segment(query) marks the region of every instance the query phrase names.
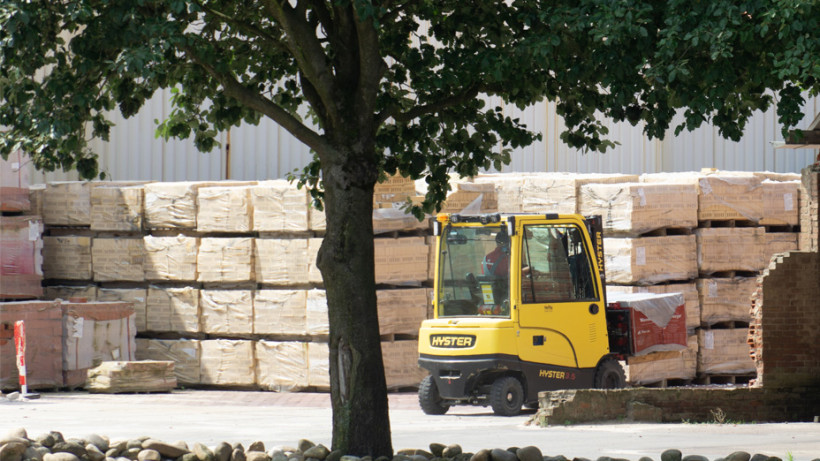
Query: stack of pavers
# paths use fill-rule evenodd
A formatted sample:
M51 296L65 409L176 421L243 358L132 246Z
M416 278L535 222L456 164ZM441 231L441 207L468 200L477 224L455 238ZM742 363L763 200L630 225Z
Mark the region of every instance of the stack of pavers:
M127 302L89 302L88 298L65 297L59 301L43 301L44 262L45 244L50 245L60 251L60 246L52 238L44 235L44 199L42 187L35 187L36 193L32 193L26 173L26 157L19 153L12 153L7 161L0 161L0 296L0 346L0 389L18 389L23 382L18 375L16 341L18 333L24 332L26 375L25 382L29 389L75 387L84 385L87 370L104 360L133 360L135 349L135 328L132 309ZM49 224L71 225L75 216L68 203L63 203L59 213L51 215ZM82 247L85 242L79 237L70 244ZM22 322L23 329L15 331L16 322ZM78 215L87 210L88 206L77 209ZM82 260L72 267L82 268Z
M29 196L29 179L25 165L26 157L18 152L10 153L8 160L0 159L0 300L17 300L36 299L42 295L42 235L43 227L42 218L33 212Z
M55 182L34 194L42 203L46 221L44 257L45 298L127 301L134 304L138 360L174 361L178 385L281 390L329 389L327 303L315 259L325 231L324 214L310 207L307 192L284 180L250 182ZM429 225L410 218L395 207L416 195L413 181L393 179L380 188L373 226L380 232L376 244L376 268L380 323L388 386L394 390L418 385L422 375L416 360L418 325L428 314L428 247L424 239Z

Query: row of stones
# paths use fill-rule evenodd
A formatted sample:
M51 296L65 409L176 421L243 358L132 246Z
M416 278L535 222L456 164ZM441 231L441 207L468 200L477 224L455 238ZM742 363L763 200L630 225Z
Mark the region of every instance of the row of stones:
M230 461L473 461L571 461L565 456L544 456L538 447L482 449L474 453L465 453L458 444L446 445L432 442L429 451L417 449L399 450L393 458L383 457L378 458L350 456L304 439L299 441L296 447L279 447L266 451L263 442L254 442L245 449L242 445L222 442L212 449L200 443L195 443L190 447L184 442L168 443L147 437L143 437L112 443L107 437L94 434L82 439L65 439L61 433L55 431L30 439L23 428L12 431L0 440L0 461ZM779 458L757 454L753 456L748 453L739 451L713 461L783 461ZM660 461L709 461L706 457L694 455L682 456L681 450L671 449L662 453ZM596 461L629 461L617 458L601 457ZM584 458L574 458L572 461L591 461ZM638 461L654 461L645 456Z

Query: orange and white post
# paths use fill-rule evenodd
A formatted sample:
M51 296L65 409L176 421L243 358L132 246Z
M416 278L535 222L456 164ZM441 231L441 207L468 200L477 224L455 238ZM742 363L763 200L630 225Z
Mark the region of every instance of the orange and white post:
M26 351L25 326L24 321L20 320L15 322L14 333L19 381L21 388L21 394L25 397L28 393L26 378L25 349Z

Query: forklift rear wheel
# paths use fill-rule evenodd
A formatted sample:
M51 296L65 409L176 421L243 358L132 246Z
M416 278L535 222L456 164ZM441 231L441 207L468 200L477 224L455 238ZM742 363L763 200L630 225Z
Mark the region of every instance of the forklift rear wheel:
M625 387L625 374L621 365L615 360L611 358L607 358L600 363L596 370L594 381L594 387L598 389L617 389Z
M493 382L490 395L490 401L494 414L501 416L514 416L520 414L524 398L523 388L519 380L510 376L499 378Z
M428 375L422 381L419 388L419 404L424 413L430 415L443 415L449 410L450 405L444 402L441 398L434 380L432 376Z

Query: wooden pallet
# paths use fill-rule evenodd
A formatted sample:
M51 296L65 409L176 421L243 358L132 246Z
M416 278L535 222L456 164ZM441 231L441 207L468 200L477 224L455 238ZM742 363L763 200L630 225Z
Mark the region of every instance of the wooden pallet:
M704 385L716 385L720 384L727 385L747 385L757 377L755 372L750 374L742 374L734 375L730 374L724 375L723 374L717 375L699 375L694 381L695 384Z

